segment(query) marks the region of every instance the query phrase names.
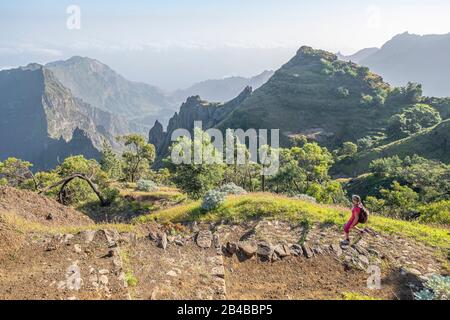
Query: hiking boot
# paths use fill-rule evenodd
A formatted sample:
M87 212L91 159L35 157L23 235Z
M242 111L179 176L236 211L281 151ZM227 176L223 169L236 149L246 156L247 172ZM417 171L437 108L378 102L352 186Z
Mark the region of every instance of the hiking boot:
M343 246L349 246L350 242L347 238L346 240L341 241L340 245L341 244Z

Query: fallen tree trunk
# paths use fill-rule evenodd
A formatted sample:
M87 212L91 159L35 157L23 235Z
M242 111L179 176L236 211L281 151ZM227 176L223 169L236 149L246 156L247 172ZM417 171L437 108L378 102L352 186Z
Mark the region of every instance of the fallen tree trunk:
M103 196L99 190L97 186L91 179L86 176L82 174L73 174L44 189L39 191L39 195L40 194L52 189L61 185L60 192L59 190L58 196L59 202L64 205L64 195L65 187L73 180L77 178L81 179L87 182L99 199L102 206L108 206L110 203Z

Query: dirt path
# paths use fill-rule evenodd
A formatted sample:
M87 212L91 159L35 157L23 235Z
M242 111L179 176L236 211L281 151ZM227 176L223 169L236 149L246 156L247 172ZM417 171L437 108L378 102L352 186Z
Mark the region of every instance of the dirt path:
M98 231L90 241L89 234L47 236L34 234L30 235L22 247L13 253L0 256L0 299L128 299L128 292L125 287L120 265L117 261L118 254L112 255L108 240L102 231Z

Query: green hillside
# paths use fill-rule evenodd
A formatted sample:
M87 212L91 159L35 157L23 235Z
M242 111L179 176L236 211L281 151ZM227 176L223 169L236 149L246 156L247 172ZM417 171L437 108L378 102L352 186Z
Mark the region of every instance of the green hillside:
M343 174L356 176L367 171L369 167L370 162L379 158L390 157L396 155L402 158L416 154L424 158L438 160L447 164L450 164L450 118L435 126L424 130L407 138L396 141L386 145L381 146L359 154L352 158L348 158L336 163L332 170L334 174Z
M283 144L287 144L289 136L300 134L304 134L319 141L324 145L331 147L335 147L345 141L354 141L362 137L384 131L389 118L407 105L414 102L413 98L407 94L395 93L381 77L372 73L366 68L353 63L338 60L336 55L322 50L315 50L309 47L302 47L293 58L275 73L273 77L247 99L231 114L219 124L220 129L233 128L277 128L281 130Z

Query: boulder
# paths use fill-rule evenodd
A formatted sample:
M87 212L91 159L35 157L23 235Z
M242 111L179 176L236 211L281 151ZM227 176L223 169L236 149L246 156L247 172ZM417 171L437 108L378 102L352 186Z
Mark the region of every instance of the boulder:
M148 235L149 239L153 241L158 242L159 240L158 232L154 230L151 230Z
M214 248L218 249L221 248L221 243L220 239L219 234L215 233L213 236L213 242Z
M322 255L323 253L322 247L321 249L320 246L314 246L312 249L314 254L317 255Z
M80 232L80 234L83 238L86 244L88 244L92 242L95 236L96 232L95 230L87 230Z
M356 244L352 246L360 255L368 255L368 251L361 246L357 244Z
M271 259L274 252L274 250L271 244L266 242L260 242L259 244L258 242L257 254L262 257L264 258Z
M341 247L337 244L334 243L330 245L331 250L338 256L341 256L342 255L342 251Z
M63 240L61 240L65 243L66 243L73 239L74 237L74 235L72 234L66 234L63 236Z
M301 246L298 244L292 244L290 248L291 253L295 256L299 256L303 255L303 251Z
M220 278L224 278L225 276L225 271L223 266L216 266L218 267L213 267L211 271L212 275Z
M177 277L178 275L175 271L171 270L167 272L166 275L173 277Z
M276 245L274 248L274 252L281 258L283 258L291 255L291 252L288 246L283 244L279 245Z
M107 243L109 248L117 247L119 239L120 239L120 234L115 230L110 230L104 229L99 231L102 233L103 233L106 238Z
M243 243L239 243L238 247L239 247L240 252L242 252L245 256L250 257L254 256L256 253L258 249L257 245L254 244L249 242L241 242Z
M100 275L98 278L100 284L107 286L106 285L108 284L109 280L107 276L105 275Z
M196 238L196 242L199 247L204 248L210 248L212 244L212 240L213 238L212 234L210 230L203 230L199 231Z
M418 277L422 276L422 274L419 270L412 268L401 268L408 274L410 274Z
M232 242L228 242L225 247L225 248L228 253L232 255L236 253L238 250L238 245L236 243Z
M184 246L185 244L183 240L184 239L178 238L177 237L174 241L175 244L179 246Z
M159 241L158 246L164 250L166 250L168 242L166 233L161 233L159 237Z
M313 251L309 245L305 243L305 244L302 245L302 248L304 256L308 258L312 258L314 256L314 252Z

